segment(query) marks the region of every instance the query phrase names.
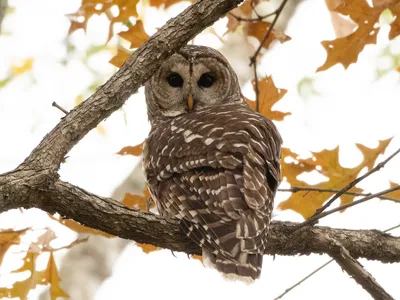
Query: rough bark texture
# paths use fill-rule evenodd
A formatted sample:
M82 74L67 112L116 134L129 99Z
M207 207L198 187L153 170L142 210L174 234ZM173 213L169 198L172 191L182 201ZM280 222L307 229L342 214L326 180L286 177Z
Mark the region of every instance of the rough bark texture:
M372 297L377 300L393 300L394 298L390 295L380 286L372 275L367 271L364 268L357 260L352 257L345 247L336 241L331 239L333 247L334 245L337 249L337 253L331 255L335 260L352 278L369 292Z
M118 72L113 76L89 98L65 116L53 130L45 136L41 142L18 168L0 176L0 213L20 207L29 208L35 207L51 213L57 213L86 225L120 237L188 253L199 254L201 250L182 233L177 222L173 220L166 220L156 215L142 212L125 207L115 200L94 195L80 188L60 180L57 172L67 153L92 129L101 121L123 105L127 98L139 88L174 51L185 44L197 34L243 1L241 0L200 0L170 21L131 56ZM299 230L295 223L285 222L274 222L271 227L266 254L294 255L296 254L307 255L311 253L326 253L334 257L338 255L338 247L331 240L335 240L345 248L354 259L360 257L385 262L400 262L400 239L375 230L355 230L335 229L324 227L304 227ZM366 281L366 285L375 283Z
M28 208L35 207L51 213L58 213L67 218L73 219L87 226L104 231L110 234L141 243L147 243L177 251L185 252L189 254L201 254L200 248L189 239L180 229L178 222L174 220L166 220L159 216L126 207L115 200L94 195L80 188L59 180L50 183L46 178L39 180L17 179L10 174L0 177L0 198L7 199L0 201L0 211L21 207ZM400 262L400 238L375 230L357 230L337 229L326 227L304 227L298 230L297 223L276 221L272 223L268 239L268 244L265 254L276 255L308 255L312 253L333 255L337 253L337 246L331 242L332 239L337 241L347 249L353 258L364 258L389 263ZM18 186L19 192L9 193L5 192L5 187ZM36 185L33 189L29 186L24 185L25 180ZM39 187L40 191L34 192Z

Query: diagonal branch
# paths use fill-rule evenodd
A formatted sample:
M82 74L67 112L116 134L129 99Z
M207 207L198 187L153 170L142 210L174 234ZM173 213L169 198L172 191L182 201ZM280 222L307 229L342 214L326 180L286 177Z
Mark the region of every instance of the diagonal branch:
M126 100L146 82L160 65L179 48L184 45L205 28L209 26L238 5L244 0L202 0L196 2L176 17L169 21L143 45L135 51L119 70L102 86L91 96L65 116L61 121L33 151L20 168L28 165L32 168L48 169L57 170L64 157L73 147L80 140L92 129L122 106Z
M397 155L400 153L400 148L383 161L377 164L375 167L365 174L357 178L351 182L345 187L337 193L326 203L319 209L315 212L315 213L311 218L315 217L322 213L337 199L348 191L357 184L374 173L378 171L382 168L392 159Z
M334 259L330 259L330 260L326 262L322 265L294 284L285 290L285 291L275 298L273 299L275 300L280 299L283 297L295 288L297 287L315 274L321 270L334 261ZM387 229L384 231L385 233L391 231L400 227L400 224L397 225Z
M278 191L281 192L287 192L296 193L302 191L312 192L327 193L337 193L343 191L339 189L323 188L319 188L308 186L292 186L289 188L279 188ZM372 193L352 192L347 191L342 194L344 194L358 196L368 196L372 195ZM388 200L396 203L400 203L400 199L384 196L377 196L376 198L383 200Z
M336 253L331 254L332 257L342 268L344 270L371 295L374 299L381 300L394 300L378 283L375 279L357 260L352 257L345 247L338 242L332 239L332 244L336 246L338 250Z
M370 200L374 198L378 198L385 195L395 191L400 190L400 186L397 186L390 188L374 194L371 194L365 197L347 204L339 206L339 207L311 216L310 218L301 223L299 227L303 227L307 225L311 225L316 224L318 220L325 217L329 215L343 210L365 202Z

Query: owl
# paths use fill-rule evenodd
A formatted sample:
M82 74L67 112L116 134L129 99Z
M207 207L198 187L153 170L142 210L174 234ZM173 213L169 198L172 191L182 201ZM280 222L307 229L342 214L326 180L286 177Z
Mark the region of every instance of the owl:
M180 219L180 225L185 234L202 248L203 262L214 267L228 278L236 278L250 283L260 276L263 256L273 205L274 198L280 179L281 137L273 123L268 119L251 109L244 101L235 72L222 54L212 48L188 45L183 47L162 64L145 86L145 93L151 130L144 145L143 168L152 197L155 201L160 214L166 218Z

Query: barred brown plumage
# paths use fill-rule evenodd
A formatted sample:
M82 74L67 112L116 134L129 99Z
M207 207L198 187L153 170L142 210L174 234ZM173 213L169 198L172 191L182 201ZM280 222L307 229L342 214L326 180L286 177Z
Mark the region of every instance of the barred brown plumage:
M221 272L227 275L236 275L245 280L258 278L260 275L267 234L273 207L273 201L280 178L281 137L273 123L263 116L255 112L243 102L235 73L222 55L213 49L196 46L185 46L162 65L160 69L146 85L146 99L148 106L148 114L152 127L144 147L143 166L152 196L156 202L159 212L167 218L177 218L186 234L203 248L203 260L208 260ZM168 77L171 73L182 78L182 86L168 86ZM212 72L215 83L202 87L199 78ZM193 110L189 110L186 99L190 94L193 98Z

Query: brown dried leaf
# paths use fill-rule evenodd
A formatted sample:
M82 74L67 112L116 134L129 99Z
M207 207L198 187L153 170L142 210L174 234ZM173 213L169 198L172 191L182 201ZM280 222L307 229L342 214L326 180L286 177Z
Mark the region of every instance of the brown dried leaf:
M148 201L151 197L150 193L147 186L143 189L142 194L143 195L135 195L128 193L126 193L124 198L122 202L121 203L129 207L139 209L143 211L147 211L149 207L150 208L154 207L154 203Z
M351 64L356 62L359 55L366 45L371 44L376 44L376 39L380 28L376 26L379 20L380 15L384 9L389 8L397 18L392 24L392 28L389 35L391 39L399 34L400 14L400 4L393 4L392 0L385 2L387 5L370 7L366 0L341 0L339 5L336 3L331 5L334 10L341 15L350 17L358 26L356 30L348 36L342 37L332 41L322 41L321 43L327 52L327 58L324 64L317 69L317 71L322 71L327 69L338 63L342 64L345 69Z
M149 36L145 31L144 28L142 20L138 20L135 25L130 27L127 31L120 32L118 35L125 39L131 43L130 48L137 48L141 46L144 42L148 40Z
M70 229L78 233L85 233L89 234L100 235L109 238L114 238L115 236L109 234L99 230L84 226L72 220L68 219L64 219L59 222L64 225Z
M119 22L121 23L128 22L130 17L136 17L138 16L136 7L139 0L111 0L107 1L101 0L82 0L81 6L77 12L67 15L70 19L71 23L68 34L72 34L75 30L81 29L86 30L87 24L89 20L93 15L97 15L106 14L110 22L108 40L112 39L113 33L113 25ZM110 8L114 5L118 7L118 15L114 16L110 13Z
M389 33L389 39L391 40L395 38L400 35L400 4L398 4L390 7L390 9L392 13L396 18L391 24L391 29ZM396 0L397 2L399 1L397 0Z
M28 229L16 230L10 229L6 229L8 230L2 230L0 233L0 266L4 257L4 256L8 250L12 245L16 245L20 243L20 239L21 235L25 234Z
M46 281L41 283L41 284L50 283L50 294L51 300L55 300L60 297L65 298L69 298L69 296L59 285L61 280L58 274L58 270L55 262L53 253L50 253L50 255L48 263L46 268L43 273L43 277L44 277Z
M400 202L400 190L399 190L389 193L386 195L385 196L396 199L397 200ZM395 183L390 181L390 188L393 188L399 186L399 184Z
M300 172L296 167L288 166L282 165L283 175L292 186L311 187L323 189L338 189L342 188L357 178L363 168L371 169L375 163L378 156L384 153L391 139L380 141L377 148L370 148L356 144L361 151L364 157L362 162L358 166L351 168L346 168L340 165L339 160L339 146L332 150L324 150L320 152L313 152L313 158L304 159L297 159L299 163L304 164L304 169L307 170L313 166L316 171L328 178L328 181L319 183L315 185L310 185L303 181L296 179ZM291 209L299 213L305 218L307 218L314 214L316 210L322 206L324 202L328 200L332 195L328 193L324 193L308 191L309 192L301 192L293 193L290 198L280 203L279 208L283 210L287 209ZM355 196L349 195L344 195L340 197L342 205L352 202ZM353 187L349 192L361 192L361 188ZM294 175L286 172L294 172ZM319 169L316 169L318 165Z
M189 2L194 2L191 0L150 0L149 3L152 6L157 7L161 7L163 4L165 9L177 3L184 1Z
M198 260L203 263L203 260L202 255L198 255L193 254L192 253L191 258L194 259Z
M139 156L142 154L143 150L143 146L144 142L143 142L139 144L134 146L127 146L122 148L117 154L122 155L128 155Z
M261 0L245 0L242 5L237 8L245 15L250 16L253 10L253 6L257 5L260 1Z
M130 57L131 53L127 50L120 47L117 49L117 53L109 62L115 66L119 68L124 64L126 60Z
M23 265L18 269L12 272L22 272L29 271L30 275L27 279L17 282L13 284L12 288L8 288L0 289L0 298L7 297L11 298L16 297L21 299L26 300L30 290L35 289L38 284L47 284L46 278L44 276L43 272L38 272L36 269L36 259L39 254L30 252L27 252L25 257L23 259Z
M162 248L154 246L155 245L147 244L143 244L137 243L136 245L141 248L144 253L149 254L151 252L158 251L162 249Z
M274 110L271 108L286 94L287 90L283 89L276 88L276 87L271 76L268 76L258 82L259 90L260 91L259 96L259 112L263 115L272 120L280 121L284 119L285 116L291 115L290 111L286 113ZM255 110L256 108L256 102L248 99L245 99L248 105ZM253 87L255 84L253 81Z
M244 29L248 36L252 36L256 38L260 43L262 42L271 24L270 22L246 22ZM275 29L273 29L267 40L263 43L263 48L268 48L274 40L277 40L283 43L290 40L291 38L282 32Z

